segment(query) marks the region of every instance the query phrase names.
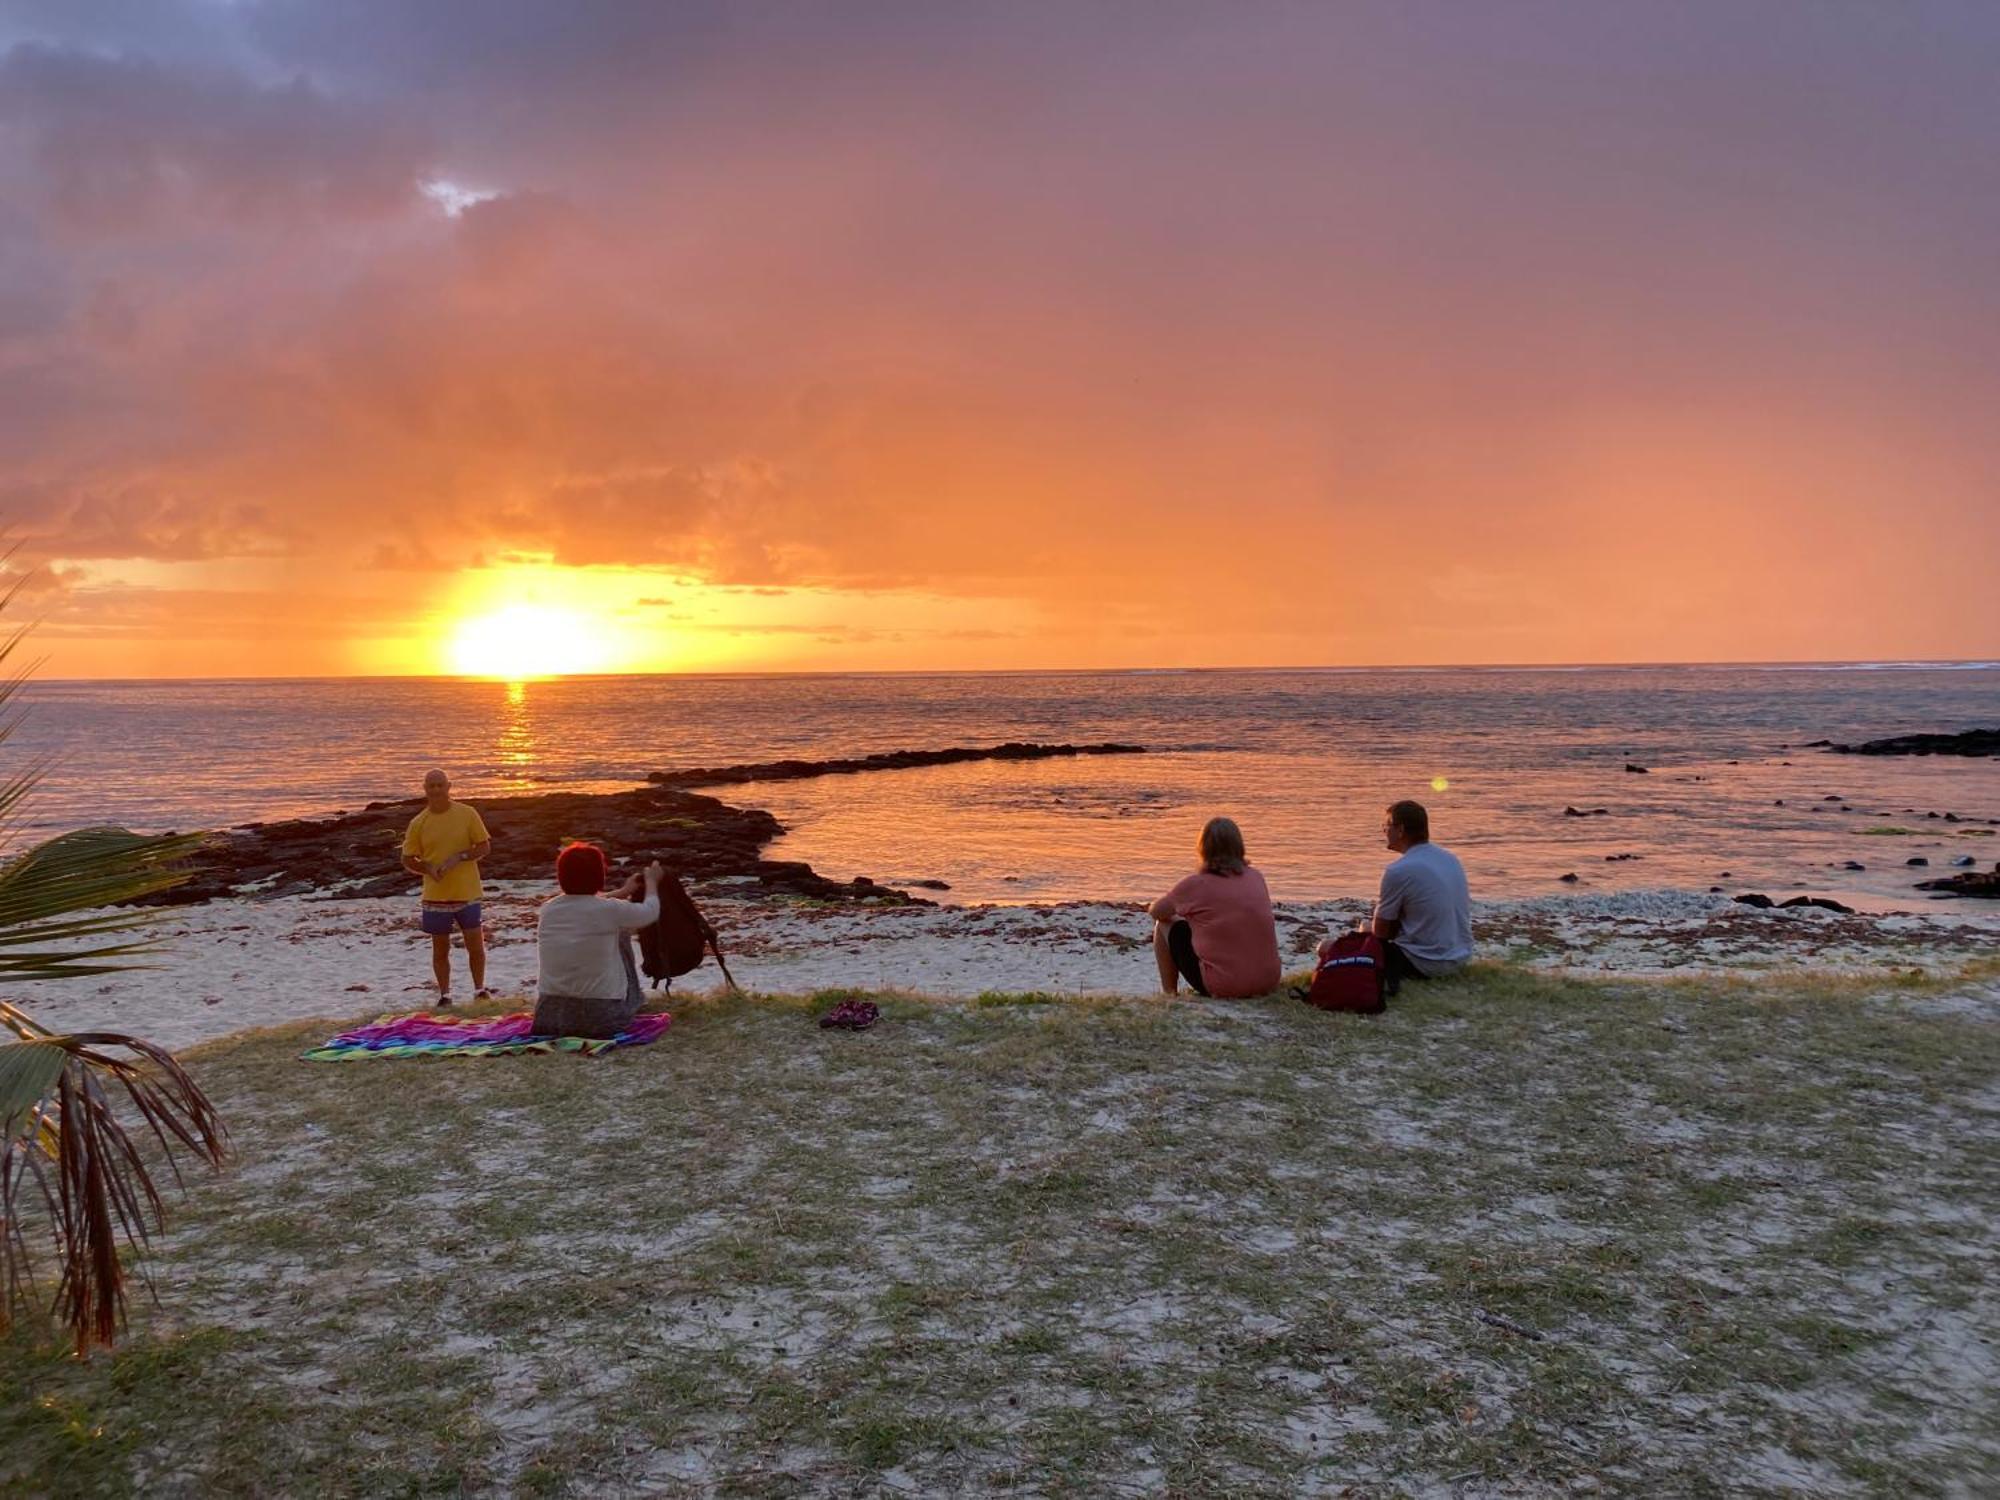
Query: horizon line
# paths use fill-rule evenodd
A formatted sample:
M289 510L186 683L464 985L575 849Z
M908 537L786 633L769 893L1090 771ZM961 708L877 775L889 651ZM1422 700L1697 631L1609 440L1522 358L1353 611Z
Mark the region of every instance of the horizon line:
M1483 672L1559 672L1675 670L2000 670L2000 655L1953 658L1844 658L1623 661L1547 661L1347 664L1201 665L1148 665L1111 667L957 668L745 668L675 671L545 673L520 675L431 673L357 673L294 674L30 677L25 686L204 683L438 682L487 683L637 680L655 678L701 679L786 678L1113 676L1220 674L1365 674Z

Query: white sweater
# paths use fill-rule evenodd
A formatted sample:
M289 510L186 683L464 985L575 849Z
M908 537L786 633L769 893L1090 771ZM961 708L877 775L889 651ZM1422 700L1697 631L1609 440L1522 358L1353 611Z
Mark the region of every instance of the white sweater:
M537 920L539 994L579 999L619 1000L627 994L627 979L620 952L628 934L657 920L661 912L657 892L650 892L641 903L599 895L559 894L542 903Z

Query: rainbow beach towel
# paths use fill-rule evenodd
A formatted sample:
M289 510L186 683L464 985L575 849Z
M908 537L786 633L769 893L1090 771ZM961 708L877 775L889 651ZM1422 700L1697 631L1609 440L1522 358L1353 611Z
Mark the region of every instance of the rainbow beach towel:
M637 1014L624 1031L609 1039L538 1035L532 1032L532 1015L526 1012L495 1018L464 1018L424 1013L387 1017L339 1034L327 1042L302 1054L306 1061L344 1061L375 1057L450 1056L492 1056L564 1052L595 1055L621 1047L647 1045L665 1033L672 1021L666 1013Z

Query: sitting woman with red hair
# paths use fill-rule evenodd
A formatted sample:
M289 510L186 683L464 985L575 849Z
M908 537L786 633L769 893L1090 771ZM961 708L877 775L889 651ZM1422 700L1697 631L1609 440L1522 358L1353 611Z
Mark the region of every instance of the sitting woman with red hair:
M644 997L629 941L629 935L657 920L660 914L659 887L665 871L657 860L643 872L645 900L633 901L643 877L636 875L610 897L603 893L608 868L604 853L593 845L573 842L560 852L555 867L561 893L544 902L537 916L538 1000L533 1021L536 1034L607 1038L617 1035L639 1010Z

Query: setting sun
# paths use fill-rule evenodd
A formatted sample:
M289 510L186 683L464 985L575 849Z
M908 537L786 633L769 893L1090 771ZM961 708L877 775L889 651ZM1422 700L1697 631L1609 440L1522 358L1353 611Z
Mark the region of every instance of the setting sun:
M551 676L600 670L608 652L601 634L579 613L547 606L519 604L464 620L454 631L449 651L452 670L462 675L514 679Z

